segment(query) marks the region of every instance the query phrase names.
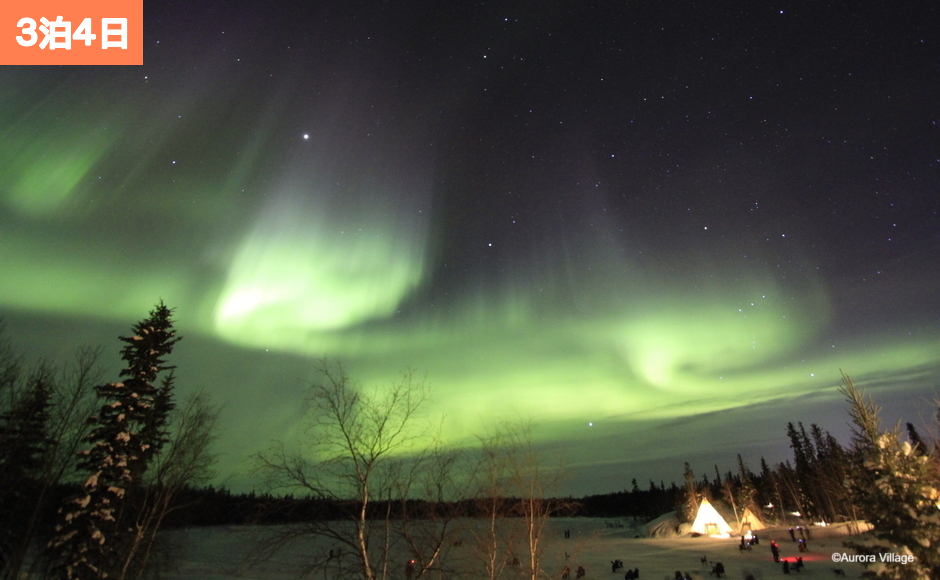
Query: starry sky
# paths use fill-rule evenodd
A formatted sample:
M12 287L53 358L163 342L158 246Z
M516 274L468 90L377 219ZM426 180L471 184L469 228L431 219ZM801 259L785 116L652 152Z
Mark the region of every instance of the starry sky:
M443 416L443 436L455 445L470 445L497 420L533 420L537 442L566 458L571 494L627 489L631 478L679 480L684 460L701 472L730 469L739 451L752 466L786 459L786 421L816 422L846 441L846 416L838 389L841 368L877 398L889 420L928 422L940 377L940 14L932 2L518 2L335 1L291 3L146 0L143 67L0 67L0 313L10 337L30 356L62 360L79 343L104 344L109 372L119 371L117 338L161 299L174 308L183 339L174 355L181 393L204 390L222 405L219 480L237 488L252 487L245 457L300 430L304 388L319 357L338 358L364 389L380 389L411 367L434 389L428 416Z

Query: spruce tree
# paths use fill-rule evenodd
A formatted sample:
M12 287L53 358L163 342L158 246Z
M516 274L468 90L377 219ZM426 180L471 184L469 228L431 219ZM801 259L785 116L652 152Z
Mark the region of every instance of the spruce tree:
M847 483L851 495L873 528L872 534L876 540L873 544L847 543L861 554L877 555L877 561L869 567L869 575L879 578L901 580L932 580L940 577L940 497L940 459L934 453L918 453L918 446L903 440L898 429L882 432L879 415L880 410L869 398L858 391L848 376L843 375L843 392L850 406L850 414L854 425L850 472Z
M753 483L752 474L739 453L737 456L740 484L738 490L738 502L743 515L744 509L750 509L754 512L760 513L759 507L756 501L758 495L757 490Z
M133 326L133 335L120 337L123 343L122 358L127 366L119 373L123 380L95 387L98 397L103 401L98 415L90 418L91 431L85 438L91 448L79 452L79 468L89 473L81 492L60 510L61 519L50 547L57 556L56 576L67 580L111 578L114 570L127 560L126 547L122 541L122 521L133 521L133 514L124 514L129 498L139 484L148 464L166 440L167 415L172 408L170 381L164 381L165 388L156 387L160 375L173 369L165 360L178 341L173 326L170 309L160 302L147 318Z
M48 435L48 428L51 391L47 376L41 370L31 381L30 386L15 402L10 410L0 415L0 573L9 573L8 566L15 566L16 557L24 537L28 537L32 513L39 498L34 493L46 463L51 441Z
M684 479L685 485L681 503L677 506L677 510L680 520L684 522L693 522L698 509L699 502L698 498L699 494L699 489L697 485L695 475L689 463L685 461L684 466Z

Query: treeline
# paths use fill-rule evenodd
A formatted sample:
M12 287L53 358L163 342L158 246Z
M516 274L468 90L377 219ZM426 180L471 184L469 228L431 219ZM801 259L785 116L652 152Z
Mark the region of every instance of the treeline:
M687 463L684 486L650 480L645 488L640 488L635 478L629 490L560 499L571 507L563 514L585 517L628 517L648 521L674 509L689 522L694 518L695 510L702 497L725 506L739 518L747 508L768 522L783 524L796 521L806 524L817 522L834 523L862 518L845 484L849 474L851 449L839 443L829 432L813 423L808 429L801 423L788 423L786 432L793 454L792 458L770 467L764 458L760 458L760 470L754 473L738 454L736 470L720 471L717 464L698 478ZM340 519L346 512L343 502L335 499L295 497L291 494L249 493L234 493L223 487L185 489L179 495L179 502L185 509L174 510L165 523L169 526L186 526L294 523L302 521ZM476 501L467 500L437 504L411 499L409 514L418 511L454 512L472 518L483 516ZM376 500L368 505L369 517L404 517L399 503ZM508 514L518 498L504 498L498 512ZM909 438L926 447L913 425L907 424Z
M748 508L769 522L783 523L794 520L832 523L859 518L844 485L848 467L848 451L827 431L814 424L807 430L802 423L789 423L786 430L793 452L793 458L770 467L764 458L760 458L760 471L753 472L738 454L736 470L721 472L717 465L697 478L687 463L683 487L670 483L650 481L641 489L634 478L630 488L615 492L563 499L571 508L564 514L585 517L628 517L648 521L674 509L689 522L694 518L695 509L702 498L725 505L738 517ZM342 502L333 499L295 498L292 494L276 495L255 492L236 494L226 489L211 486L203 489L189 489L180 494L180 501L187 506L185 510L177 510L166 522L173 526L264 523L295 523L300 521L338 519L343 516ZM481 516L476 502L468 500L435 505L417 500L409 500L413 507L429 511L452 511L471 518ZM398 501L389 503L378 500L368 506L369 517L401 517ZM499 513L511 513L509 507L518 499L506 498Z
M251 492L234 493L224 487L210 486L183 489L176 495L174 507L164 521L164 528L224 525L266 525L287 524L316 521L333 521L346 519L351 509L360 505L354 500L325 499ZM446 514L468 518L481 518L487 515L489 507L483 507L477 499L435 502L419 499L392 500L374 500L367 505L366 518L372 520L404 520L421 513L433 520ZM511 518L520 498L496 498L496 512ZM586 515L579 501L570 499L555 501L567 503L568 509L551 515Z
M611 493L586 496L577 501L579 506L578 515L586 517L627 517L651 520L675 509L677 504L681 500L682 490L673 481L668 487L662 482L658 485L650 479L647 489L640 489L635 478L630 489Z
M769 521L782 523L797 518L805 522L839 522L858 518L858 514L844 485L847 474L849 450L842 446L829 432L814 424L807 430L802 423L788 423L786 432L794 457L770 467L764 458L760 457L760 469L755 473L738 454L736 469L722 472L717 465L697 476L689 463L685 463L683 487L650 480L647 489L641 489L634 478L630 490L587 496L579 500L582 515L590 517L627 517L652 519L675 509L683 521L692 521L702 497L724 505L739 518L747 508Z

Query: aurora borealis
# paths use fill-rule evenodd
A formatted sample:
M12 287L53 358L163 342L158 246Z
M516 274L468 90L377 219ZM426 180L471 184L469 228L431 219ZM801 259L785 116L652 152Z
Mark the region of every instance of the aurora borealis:
M846 419L837 390L842 368L875 397L891 420L930 420L930 400L940 383L940 64L938 7L926 2L838 7L781 3L523 3L313 2L308 6L252 2L146 2L143 67L8 67L0 69L0 313L14 342L34 356L61 357L78 343L102 344L116 367L116 338L161 299L174 308L183 339L174 356L181 390L203 389L223 404L220 479L249 486L245 457L296 429L312 358L337 357L363 385L380 386L409 367L427 376L448 440L465 445L497 418L531 417L540 442L567 455L575 493L621 490L632 479L677 479L684 459L707 470L742 453L749 462L784 460L786 421L816 422L842 436Z

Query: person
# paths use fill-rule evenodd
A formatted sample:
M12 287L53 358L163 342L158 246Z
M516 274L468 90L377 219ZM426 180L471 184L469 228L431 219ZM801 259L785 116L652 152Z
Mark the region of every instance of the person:
M566 564L563 569L561 577L566 580L569 578L570 574L570 569L568 565Z
M740 540L739 551L743 551L747 548L746 547L745 537L742 535Z
M792 541L796 541L795 535L793 527L790 527L788 530L790 536Z
M675 571L674 580L683 580L682 573L681 571L677 570Z
M415 560L411 559L406 563L405 572L406 578L409 580L413 577L414 574Z
M579 579L583 577L586 573L586 572L583 566L579 566L577 569L576 574L576 579Z
M779 563L780 559L780 555L778 546L775 541L771 541L771 550L773 557L775 563Z
M798 541L798 548L800 552L805 552L807 551L807 547L806 540L802 538Z
M626 579L624 580L636 580L636 579L633 574L633 570L629 569L628 569L625 574L624 578Z
M804 567L803 558L801 557L797 557L796 561L792 568L793 570L797 572L801 572Z
M789 574L790 572L790 568L789 563L787 559L784 559L782 565L782 570L784 574Z
M759 545L759 538L757 534L752 534L752 544L756 546L757 545Z
M722 562L716 562L712 571L717 578L721 578L721 575L725 573L725 569Z

